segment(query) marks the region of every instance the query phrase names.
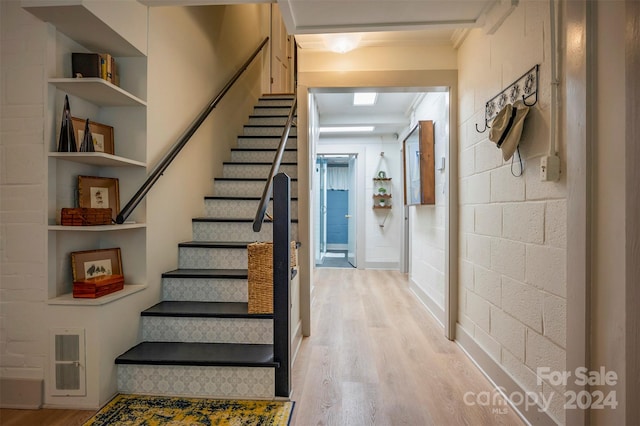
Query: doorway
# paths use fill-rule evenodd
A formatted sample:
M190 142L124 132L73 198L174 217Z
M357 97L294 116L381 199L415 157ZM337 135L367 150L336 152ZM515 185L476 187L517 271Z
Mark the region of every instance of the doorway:
M318 193L317 202L315 207L317 220L318 234L315 257L317 267L357 268L356 253L356 193L357 189L356 178L356 154L325 154L316 156L316 170L318 182Z

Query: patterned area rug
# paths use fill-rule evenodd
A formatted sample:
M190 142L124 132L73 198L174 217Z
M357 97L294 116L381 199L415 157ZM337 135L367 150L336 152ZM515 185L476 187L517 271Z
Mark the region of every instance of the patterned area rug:
M119 394L83 425L88 426L119 425L126 426L194 425L245 426L287 426L290 420L294 402L278 401L219 400L170 397L163 397Z

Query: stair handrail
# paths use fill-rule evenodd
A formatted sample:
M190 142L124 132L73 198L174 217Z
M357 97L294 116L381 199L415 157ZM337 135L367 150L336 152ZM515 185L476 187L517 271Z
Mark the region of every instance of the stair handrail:
M236 82L253 61L268 42L269 37L265 37L264 39L247 60L243 64L226 84L223 88L200 113L156 165L147 178L135 194L121 210L116 219L116 224L123 224L128 217L144 198L156 182L199 128L204 121Z
M286 147L297 107L297 99L294 93L294 101L291 107L285 126L284 130L281 136L280 142L265 185L256 213L253 224L253 232L260 232L266 213L267 208L273 189L273 178L278 173Z

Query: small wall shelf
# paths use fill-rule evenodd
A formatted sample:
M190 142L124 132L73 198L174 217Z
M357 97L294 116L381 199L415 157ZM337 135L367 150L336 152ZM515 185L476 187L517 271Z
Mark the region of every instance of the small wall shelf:
M48 300L46 304L53 305L91 306L97 306L104 305L123 298L135 293L139 292L148 287L144 284L125 284L123 289L105 296L94 299L84 298L74 298L71 292Z
M104 232L137 229L146 227L146 223L125 223L120 225L107 225L85 226L73 226L53 225L49 225L47 229L50 231L83 232Z
M70 152L51 152L47 155L51 158L97 166L112 167L126 167L130 166L147 167L146 163L119 156L98 152Z
M59 89L67 93L84 99L96 105L105 107L124 106L146 106L147 102L139 98L101 78L53 78L48 81Z
M392 209L391 198L392 200L391 187L390 183L393 178L384 177L373 177L374 187L374 194L372 195L373 201L373 209Z

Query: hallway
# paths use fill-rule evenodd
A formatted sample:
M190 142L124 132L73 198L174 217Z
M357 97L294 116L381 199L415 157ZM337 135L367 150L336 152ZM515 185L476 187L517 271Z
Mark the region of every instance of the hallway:
M292 424L300 426L319 425L464 425L514 425L523 424L513 410L502 405L486 406L464 404L463 396L468 392L474 393L466 399L473 403L481 392L494 394L490 384L456 344L447 340L440 327L409 290L406 278L399 272L349 269L315 269L315 297L312 307L312 335L303 341L293 372L293 399L296 403Z

